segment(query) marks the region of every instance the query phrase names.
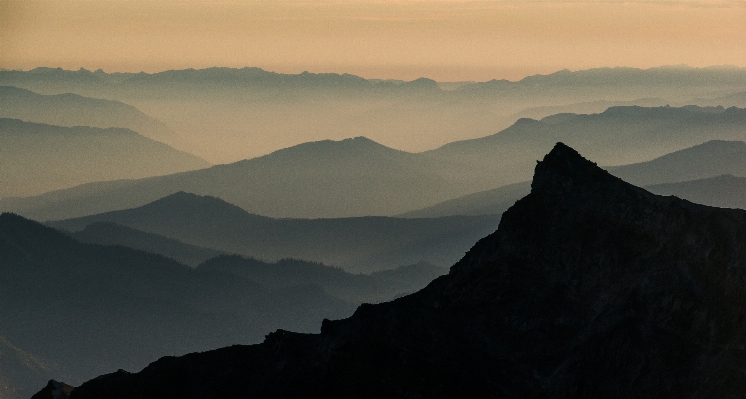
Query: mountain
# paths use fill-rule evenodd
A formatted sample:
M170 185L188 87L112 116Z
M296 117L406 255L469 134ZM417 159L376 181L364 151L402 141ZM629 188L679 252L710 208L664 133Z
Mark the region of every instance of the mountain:
M55 376L65 374L65 377L55 377L67 379L73 377L56 365L46 360L33 355L9 342L4 336L0 335L0 397L5 398L26 398L31 397L37 387L34 387L50 376Z
M290 325L305 331L316 331L322 317L337 317L350 314L353 305L325 293L321 287L306 284L275 288L265 286L233 274L195 270L164 257L122 247L84 244L50 228L11 214L1 214L0 219L0 271L4 277L0 283L0 302L3 312L0 328L8 342L37 358L45 359L70 375L77 381L91 377L117 365L126 364L130 367L143 367L153 357L182 353L240 342L255 342L272 329ZM37 376L43 374L43 381L49 378L50 371L42 373L35 370ZM28 375L20 369L20 376Z
M184 141L184 146L170 144L215 163L229 163L260 156L305 142L363 136L390 147L411 152L430 150L453 141L482 137L507 128L516 121L516 113L527 108L559 106L600 101L621 104L643 98L664 98L672 104L681 104L694 98L717 97L746 90L746 69L727 67L695 68L675 66L646 69L624 68L603 68L530 76L514 82L504 80L461 84L454 90L441 90L429 79L417 79L411 82L371 80L348 74L281 74L254 68L217 68L174 70L155 73L109 73L85 70L71 71L54 68L39 68L29 71L0 71L0 85L10 85L44 94L72 93L84 96L119 101L130 104L174 129ZM539 157L551 148L551 143L535 156ZM512 182L530 179L530 170L520 179ZM667 103L639 103L636 105L663 105ZM713 105L736 105L730 101ZM646 158L618 163L640 162Z
M616 165L642 162L711 140L746 140L746 109L731 108L669 107L648 108L636 107L610 108L600 114L583 115L567 114L548 117L540 121L523 119L499 133L478 139L454 142L434 150L414 154L392 149L362 137L337 141L309 142L257 158L186 173L127 182L103 182L29 198L0 201L0 209L40 220L57 220L140 206L179 191L218 197L253 213L272 217L331 218L378 215L382 216L395 215L431 206L443 201L529 179L534 163L557 141L566 142L591 155L603 165Z
M714 177L675 183L671 183L655 185L648 187L650 191L660 195L671 195L686 199L693 202L713 206L727 208L737 208L746 209L746 177L738 177L730 175L722 175Z
M37 195L44 192L61 189L95 181L121 179L132 179L198 169L210 166L207 162L195 156L174 149L162 143L148 139L128 129L116 128L64 127L0 118L0 197Z
M612 176L565 145L559 143L536 167L530 193L505 212L497 231L478 242L448 273L417 293L386 303L360 306L350 318L323 322L320 334L302 334L279 330L269 335L261 345L231 347L179 357L163 357L136 374L121 370L87 382L71 391L71 399L118 397L241 398L404 397L643 398L739 398L746 389L744 341L746 334L746 246L746 211L711 208L670 197L657 196Z
M101 128L109 128L114 127L130 129L150 139L171 144L177 140L176 134L162 123L146 115L133 106L117 101L90 98L70 93L51 95L38 94L31 91L11 86L0 86L0 102L3 106L0 110L0 118L18 119L30 122L69 127L78 126L85 126Z
M494 189L479 192L439 203L430 207L404 213L398 216L406 218L433 218L460 215L500 215L509 208L519 199L526 195L530 192L530 182L521 182L512 184Z
M226 253L220 251L196 246L183 243L177 240L150 233L144 232L124 226L108 222L96 222L86 226L82 230L69 234L74 238L84 243L104 245L117 245L162 255L192 267L195 267L211 258L221 255Z
M364 138L328 141L308 143L283 150L258 158L196 171L117 184L103 183L45 195L27 200L21 200L2 208L42 220L66 218L142 205L179 191L185 191L203 195L214 195L254 213L276 217L336 217L393 214L405 211L413 204L429 205L430 198L456 194L457 183L452 183L432 172L416 155L391 149ZM89 209L80 209L82 204Z
M746 176L746 143L739 141L728 141L714 140L665 155L650 161L636 164L606 168L614 175L634 184L643 186L666 183L680 182L712 177L724 174Z
M153 358L197 351L238 343L257 343L268 333L278 328L289 328L306 332L317 332L322 319L349 316L360 301L380 302L420 289L445 270L428 264L412 265L370 275L351 275L339 269L304 261L286 260L273 264L232 256L219 256L194 269L162 256L119 246L82 243L66 234L16 215L4 213L0 216L0 304L3 310L0 324L0 394L7 399L30 398L33 388L55 376L75 385L115 367L142 368Z
M746 91L743 91L713 98L697 98L689 101L688 103L691 104L703 106L716 106L733 107L731 106L740 107L746 107Z
M499 216L462 216L431 219L405 219L386 217L369 217L326 219L277 219L251 214L236 206L214 197L179 192L137 208L47 223L54 227L72 231L90 228L100 222L111 223L177 240L186 244L273 261L285 258L304 259L342 267L351 272L371 272L424 261L439 265L451 264L460 258L475 241L493 231L497 227ZM117 243L128 245L127 242L140 241L135 233L132 238L121 238ZM155 248L155 244L146 248L162 254L169 254Z

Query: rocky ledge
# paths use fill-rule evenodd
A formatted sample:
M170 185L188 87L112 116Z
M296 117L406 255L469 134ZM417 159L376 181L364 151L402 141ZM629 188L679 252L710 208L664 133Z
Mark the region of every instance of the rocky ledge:
M381 305L361 305L350 319L323 322L320 334L300 334L277 330L260 345L231 347L179 357L163 357L138 373L121 371L88 381L71 392L71 399L144 398L624 398L746 398L746 211L712 208L669 197L659 197L615 178L563 144L558 144L536 167L531 193L506 211L496 232L478 242L448 273L419 292Z

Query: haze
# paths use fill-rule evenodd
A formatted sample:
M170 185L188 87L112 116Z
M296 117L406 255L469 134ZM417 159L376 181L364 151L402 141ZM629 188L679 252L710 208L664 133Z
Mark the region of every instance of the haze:
M746 5L737 1L657 1L635 2L601 1L442 1L434 2L412 1L220 1L5 1L0 2L0 69L29 69L40 66L113 71L156 71L217 66L239 67L254 66L283 73L316 72L346 72L364 77L411 80L424 76L440 81L515 79L538 73L548 73L565 68L574 70L605 66L626 66L644 68L663 65L684 64L696 67L727 64L746 66Z

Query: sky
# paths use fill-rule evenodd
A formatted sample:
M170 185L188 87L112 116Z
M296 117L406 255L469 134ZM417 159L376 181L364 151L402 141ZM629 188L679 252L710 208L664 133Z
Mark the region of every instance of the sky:
M277 72L345 72L365 77L411 80L423 76L442 81L505 79L515 80L531 74L609 66L649 67L684 64L696 67L727 64L746 67L746 1L419 1L415 0L347 1L287 1L65 0L0 0L0 68L28 70L39 66L126 72L155 72L170 69L253 66Z

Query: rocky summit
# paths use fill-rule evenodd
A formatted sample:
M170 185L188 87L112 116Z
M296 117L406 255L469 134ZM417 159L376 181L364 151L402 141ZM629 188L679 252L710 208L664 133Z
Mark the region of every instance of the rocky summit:
M71 399L144 398L650 398L745 398L746 390L746 211L705 207L672 197L656 196L611 175L563 144L558 144L536 167L530 194L519 201L504 214L498 230L481 240L451 270L421 291L388 303L360 306L350 319L323 322L320 334L300 334L280 330L268 335L261 345L228 347L208 352L161 358L136 374L120 370L85 383L71 392Z

